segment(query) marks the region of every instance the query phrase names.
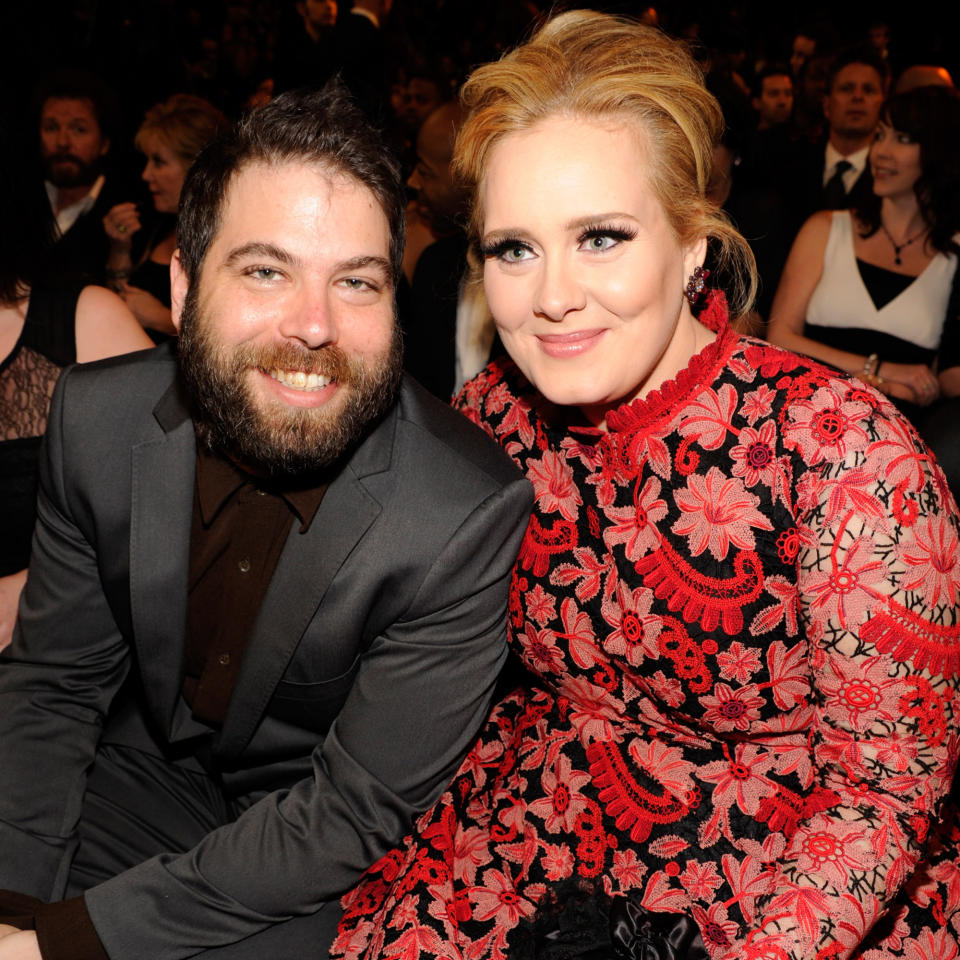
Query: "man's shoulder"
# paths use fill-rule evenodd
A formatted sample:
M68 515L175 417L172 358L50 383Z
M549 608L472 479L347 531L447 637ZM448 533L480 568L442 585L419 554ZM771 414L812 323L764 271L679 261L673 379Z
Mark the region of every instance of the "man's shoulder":
M61 377L59 388L63 395L63 402L66 408L79 408L81 415L89 416L102 409L124 410L128 413L138 410L151 411L176 379L177 369L175 350L168 343L155 348L112 357L88 363L77 364L68 368Z
M462 414L436 398L411 378L405 376L398 402L398 442L402 447L408 444L413 445L424 462L431 465L441 475L448 477L455 471L479 471L498 484L510 483L522 477L521 472L499 445Z

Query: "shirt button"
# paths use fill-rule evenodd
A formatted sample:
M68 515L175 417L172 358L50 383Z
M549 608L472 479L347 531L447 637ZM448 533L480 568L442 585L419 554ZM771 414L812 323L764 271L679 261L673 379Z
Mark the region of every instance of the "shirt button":
M244 558L238 562L238 567L240 572L245 573L249 572L251 568L250 559Z
M223 653L218 656L218 661L221 665L225 666L229 665L231 658L229 653Z

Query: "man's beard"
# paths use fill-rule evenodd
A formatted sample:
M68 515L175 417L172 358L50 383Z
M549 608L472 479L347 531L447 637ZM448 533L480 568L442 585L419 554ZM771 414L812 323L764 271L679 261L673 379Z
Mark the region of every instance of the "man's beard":
M44 157L44 163L47 180L59 188L69 188L92 185L100 174L102 165L99 157L91 163L87 163L75 155L66 153L58 153Z
M310 477L324 472L365 436L366 428L381 417L394 402L402 374L402 341L398 326L394 324L391 342L385 354L365 361L348 355L335 345L310 350L290 342L265 346L243 345L231 350L217 341L214 323L202 313L191 290L185 301L178 347L181 373L189 391L197 437L210 450L225 453L256 472L277 478ZM300 408L276 401L258 403L249 378L275 369L316 374L332 378L338 385L330 407Z

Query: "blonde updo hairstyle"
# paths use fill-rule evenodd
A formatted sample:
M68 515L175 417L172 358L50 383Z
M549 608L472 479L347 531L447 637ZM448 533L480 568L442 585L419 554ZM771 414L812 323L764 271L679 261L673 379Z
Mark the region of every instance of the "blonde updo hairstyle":
M720 273L727 278L726 289L732 318L749 311L756 289L755 263L749 245L705 194L712 167L714 146L723 130L723 117L716 99L705 89L702 73L683 45L657 30L627 19L588 11L570 11L550 20L527 42L499 60L476 69L462 88L461 100L468 113L457 137L453 162L454 173L473 197L469 228L472 240L478 240L482 232L481 189L492 149L504 137L553 116L634 124L642 133L650 161L643 171L682 246L688 246L704 236L710 238Z
M175 94L147 111L135 138L135 147L146 154L151 140L158 140L174 153L187 169L204 147L226 128L228 122L223 113L206 100L190 94Z

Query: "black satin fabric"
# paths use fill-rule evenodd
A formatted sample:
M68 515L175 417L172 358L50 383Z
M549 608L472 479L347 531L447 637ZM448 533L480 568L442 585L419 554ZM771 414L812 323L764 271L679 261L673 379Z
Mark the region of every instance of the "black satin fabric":
M653 913L625 897L614 897L611 903L609 918L610 933L614 956L628 960L710 960L705 948L698 928L691 918L681 914Z
M508 938L508 954L512 960L710 960L696 925L687 915L670 913L653 913L627 897L619 896L611 898L604 894L565 883L552 890L547 900L540 904L536 913L511 931Z

